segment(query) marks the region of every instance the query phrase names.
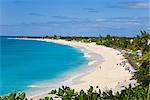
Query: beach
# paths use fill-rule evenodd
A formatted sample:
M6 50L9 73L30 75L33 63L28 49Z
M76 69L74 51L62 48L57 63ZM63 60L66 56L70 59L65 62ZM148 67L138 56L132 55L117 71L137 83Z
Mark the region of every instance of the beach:
M129 80L132 78L134 70L132 67L123 56L121 52L115 49L100 45L96 45L95 43L85 43L73 41L68 41L57 39L59 40L47 39L38 39L26 38L22 38L25 40L36 40L40 41L51 42L59 44L71 46L76 48L80 50L86 54L86 57L91 58L94 60L89 63L93 68L94 66L95 70L88 73L87 74L77 78L73 78L73 77L67 80L67 81L71 83L70 86L72 88L76 90L76 91L80 91L81 89L86 90L91 86L93 86L95 90L99 89L103 90L107 90L112 89L114 92L119 91L123 89L131 83L131 84L135 84L137 82L134 80ZM31 96L27 98L32 98L37 99L39 98L47 95L47 93L39 94L41 95ZM95 59L93 58L97 58L97 56L101 56L102 57L102 61L97 60L99 59ZM96 88L97 87L99 88Z

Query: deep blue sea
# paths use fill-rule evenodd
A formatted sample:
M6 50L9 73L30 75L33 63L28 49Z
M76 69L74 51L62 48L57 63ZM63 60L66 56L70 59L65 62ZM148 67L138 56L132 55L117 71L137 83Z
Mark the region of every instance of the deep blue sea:
M16 92L28 90L29 86L33 84L42 82L50 80L54 80L58 79L62 76L60 75L65 75L65 73L69 72L77 68L82 65L87 64L87 60L84 56L84 54L77 49L73 48L73 47L57 44L39 41L29 40L19 40L6 37L0 37L1 46L0 50L0 95L8 94L8 93L16 91Z

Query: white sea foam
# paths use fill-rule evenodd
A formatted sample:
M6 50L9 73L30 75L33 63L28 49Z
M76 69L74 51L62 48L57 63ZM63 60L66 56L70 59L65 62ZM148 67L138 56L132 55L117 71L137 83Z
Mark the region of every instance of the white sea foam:
M89 66L93 65L96 61L92 61L88 63Z
M28 85L30 86L26 86L30 88L34 88L37 87L35 88L40 87L42 86L34 85Z
M84 49L79 49L83 52L84 52Z
M88 54L89 53L84 53L84 57L90 58L92 56Z

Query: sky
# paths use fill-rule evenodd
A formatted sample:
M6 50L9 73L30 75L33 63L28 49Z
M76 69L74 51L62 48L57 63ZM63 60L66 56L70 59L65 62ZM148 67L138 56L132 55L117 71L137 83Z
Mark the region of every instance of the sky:
M0 0L0 35L7 36L20 36L24 35L37 36L51 35L72 36L98 36L99 34L103 36L108 35L106 34L121 36L136 36L140 30L146 30L148 33L150 30L150 23L149 25L150 19L150 0Z

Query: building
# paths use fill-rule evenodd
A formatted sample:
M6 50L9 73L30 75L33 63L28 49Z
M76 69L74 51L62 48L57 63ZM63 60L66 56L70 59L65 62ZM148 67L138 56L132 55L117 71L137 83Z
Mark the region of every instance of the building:
M136 53L137 56L142 57L143 53L142 55L142 50L137 50Z

